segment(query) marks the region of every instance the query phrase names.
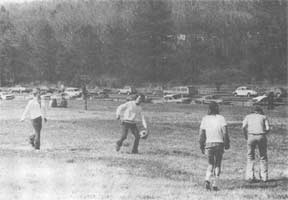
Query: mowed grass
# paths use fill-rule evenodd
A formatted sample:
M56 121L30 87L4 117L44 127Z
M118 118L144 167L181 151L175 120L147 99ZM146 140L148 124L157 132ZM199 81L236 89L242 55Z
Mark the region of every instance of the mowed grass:
M27 143L27 138L32 129L29 122L20 123L19 119L26 102L22 101L8 101L1 104L0 139L0 153L3 160L18 160L27 162L36 160L39 166L46 167L53 171L45 178L50 180L52 175L58 178L56 182L49 182L50 185L55 185L55 189L45 190L37 186L43 179L35 175L36 171L30 172L30 176L24 176L28 181L17 185L7 180L6 176L0 176L0 186L7 185L8 189L1 192L16 190L12 199L24 199L20 196L32 187L37 198L43 199L44 194L52 196L57 199L180 199L288 199L287 188L288 184L287 157L288 144L287 133L287 111L285 107L278 107L274 110L269 112L265 111L271 120L273 129L268 136L269 182L249 184L244 181L246 158L246 142L242 135L240 123L244 116L250 112L250 108L243 107L221 106L221 112L226 118L229 123L229 129L231 141L231 149L225 152L223 161L219 192L206 192L203 185L207 164L206 157L200 153L198 141L198 131L201 119L207 112L207 105L159 105L147 104L143 105L151 132L147 140L140 140L139 155L130 154L133 143L133 137L130 133L120 152L115 152L115 142L119 139L121 132L119 121L115 121L115 110L121 102L90 101L88 105L88 111L83 111L83 101L70 101L68 109L50 109L48 113L48 123L44 125L41 139L42 150L36 153ZM69 179L73 184L63 183L64 179ZM2 163L1 167L10 165ZM54 166L58 175L54 174ZM12 169L4 169L10 173ZM50 191L55 191L54 197ZM72 167L72 171L66 172Z

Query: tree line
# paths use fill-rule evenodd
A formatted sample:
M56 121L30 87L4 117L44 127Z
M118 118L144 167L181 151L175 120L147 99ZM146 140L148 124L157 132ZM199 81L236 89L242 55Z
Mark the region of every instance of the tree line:
M218 84L236 82L249 82L266 80L271 82L286 81L287 73L287 0L238 0L230 1L224 0L214 1L192 0L150 0L146 1L136 0L99 1L89 0L51 0L46 1L17 4L3 4L0 9L0 81L1 85L13 84L36 81L44 81L53 82L62 81L68 84L79 84L83 75L88 76L91 81L100 84L99 80L109 80L118 84L151 82L156 83L179 82L183 84L203 83L212 84Z

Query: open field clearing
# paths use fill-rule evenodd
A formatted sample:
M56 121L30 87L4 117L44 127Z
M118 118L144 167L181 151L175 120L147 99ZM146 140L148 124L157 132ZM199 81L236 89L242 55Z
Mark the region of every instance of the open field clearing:
M167 200L210 199L238 200L247 199L288 199L288 168L287 107L279 106L273 111L264 110L272 125L272 130L268 136L269 182L249 184L244 181L244 175L246 163L246 142L240 129L240 124L244 116L249 112L251 108L233 106L229 105L220 107L222 113L228 121L231 141L231 149L225 152L222 166L223 171L220 182L220 192L206 192L203 184L207 164L206 157L199 151L198 132L201 118L207 113L207 105L144 104L143 107L151 132L147 140L140 140L139 154L135 155L130 153L134 138L130 133L119 153L115 151L115 143L120 137L120 122L115 120L115 109L121 102L103 101L88 101L88 111L83 111L83 101L70 101L68 109L54 108L48 110L48 121L44 126L42 130L40 151L33 150L28 143L28 136L33 132L29 119L22 123L19 120L26 103L23 99L13 101L2 101L0 105L0 170L0 199L27 199L31 200L38 199L75 199L86 200L90 199L117 200L142 200L163 199Z

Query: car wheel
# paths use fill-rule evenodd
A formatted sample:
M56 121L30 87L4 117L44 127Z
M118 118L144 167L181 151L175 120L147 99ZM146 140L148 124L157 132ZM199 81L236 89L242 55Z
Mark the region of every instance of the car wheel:
M248 92L247 97L250 97L252 95L249 93Z

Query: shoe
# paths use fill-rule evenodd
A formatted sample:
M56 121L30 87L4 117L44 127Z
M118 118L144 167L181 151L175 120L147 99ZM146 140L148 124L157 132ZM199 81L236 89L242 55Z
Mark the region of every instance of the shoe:
M116 151L118 152L120 150L121 146L117 144L116 145Z
M213 186L212 189L214 191L219 191L219 188L217 186Z
M245 180L249 183L256 183L257 181L257 180L253 178L254 179L251 179Z
M206 180L205 182L205 186L206 190L211 190L211 186L210 182Z
M133 149L132 154L138 154L139 153L138 150L134 151Z
M34 140L34 138L30 137L29 140L30 145L33 147L35 147Z

